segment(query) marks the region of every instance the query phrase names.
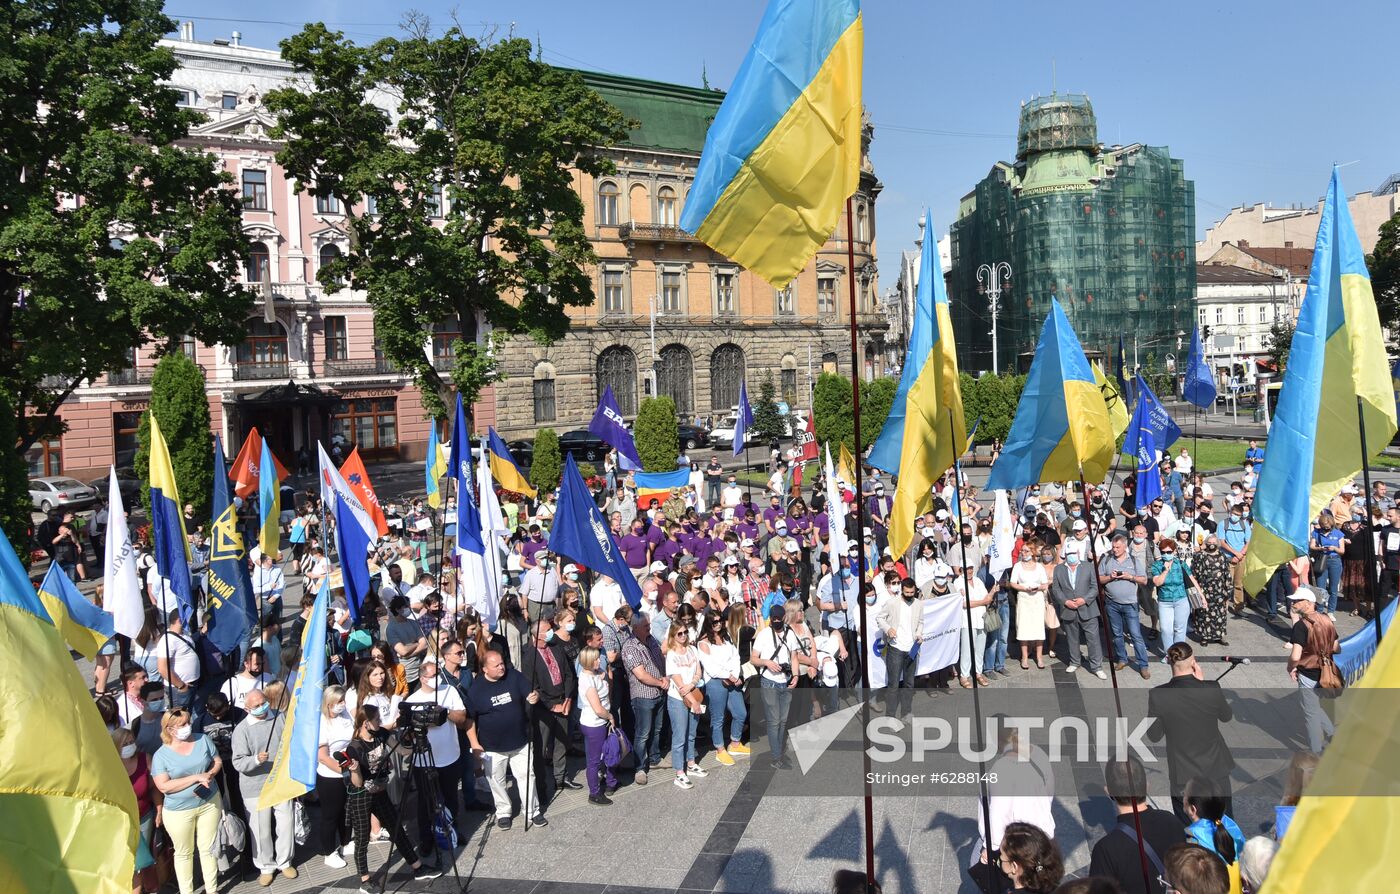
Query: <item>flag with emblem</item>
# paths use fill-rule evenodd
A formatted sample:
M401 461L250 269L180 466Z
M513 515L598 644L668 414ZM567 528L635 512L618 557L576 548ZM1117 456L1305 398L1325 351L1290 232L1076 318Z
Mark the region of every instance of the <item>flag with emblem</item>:
M212 520L210 531L206 602L207 636L219 651L229 655L239 646L257 620L257 610L249 577L246 551L236 512L229 493L229 481L224 462L224 454L221 439L216 435Z
M374 521L380 537L388 532L387 521L364 464L356 446L341 466L339 471L362 507Z
M630 606L636 611L643 601L640 588L580 474L571 454L566 456L557 509L549 540L550 551L612 578L619 584Z

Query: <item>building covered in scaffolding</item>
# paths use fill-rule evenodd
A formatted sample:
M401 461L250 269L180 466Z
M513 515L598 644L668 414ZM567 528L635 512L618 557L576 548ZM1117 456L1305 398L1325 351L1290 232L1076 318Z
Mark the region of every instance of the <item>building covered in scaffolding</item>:
M1121 333L1131 356L1135 337L1142 356L1175 352L1194 321L1195 259L1194 186L1167 148L1134 144L1106 147L1098 143L1094 111L1086 95L1053 94L1022 104L1015 162L1000 162L962 199L951 234L950 300L961 369L973 373L994 369L1026 371L1052 296L1058 296L1088 353L1112 356ZM991 276L978 277L979 267L1009 263L1012 278L1001 285L996 308L989 302Z

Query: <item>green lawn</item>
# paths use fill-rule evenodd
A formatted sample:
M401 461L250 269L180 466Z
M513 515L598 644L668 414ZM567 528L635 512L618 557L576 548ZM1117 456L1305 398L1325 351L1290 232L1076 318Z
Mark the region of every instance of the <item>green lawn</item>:
M1206 471L1235 468L1242 470L1247 441L1241 441L1217 439L1198 439L1193 446L1191 437L1183 437L1172 446L1173 456L1184 446L1192 453L1195 469ZM1391 469L1400 468L1400 457L1382 455L1372 462L1372 468L1384 468ZM1267 451L1267 443L1261 444ZM1127 460L1123 465L1131 465Z

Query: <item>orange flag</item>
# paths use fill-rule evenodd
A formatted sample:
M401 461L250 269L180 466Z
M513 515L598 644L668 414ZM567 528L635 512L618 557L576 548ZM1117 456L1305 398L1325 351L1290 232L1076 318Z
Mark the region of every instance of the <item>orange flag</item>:
M355 447L340 468L341 475L374 521L381 537L388 532L387 522L382 508L377 498L362 460L358 453L358 447Z
M234 493L243 499L259 491L259 463L262 452L262 438L256 427L252 427L229 469L230 477L234 484ZM273 461L276 467L279 479L284 481L291 476L273 453Z

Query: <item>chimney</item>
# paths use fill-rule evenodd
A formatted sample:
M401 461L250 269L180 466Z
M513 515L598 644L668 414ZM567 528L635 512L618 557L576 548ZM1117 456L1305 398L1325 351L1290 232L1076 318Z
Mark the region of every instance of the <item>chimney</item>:
M1290 249L1294 248L1294 243L1291 241L1285 241L1284 246L1285 249Z
M180 23L179 35L182 42L194 42L194 21L185 21Z
M1240 248L1248 248L1250 243L1245 239L1239 239L1236 244Z
M234 30L231 35L231 45L236 47L241 45L241 38L242 36L240 31Z

